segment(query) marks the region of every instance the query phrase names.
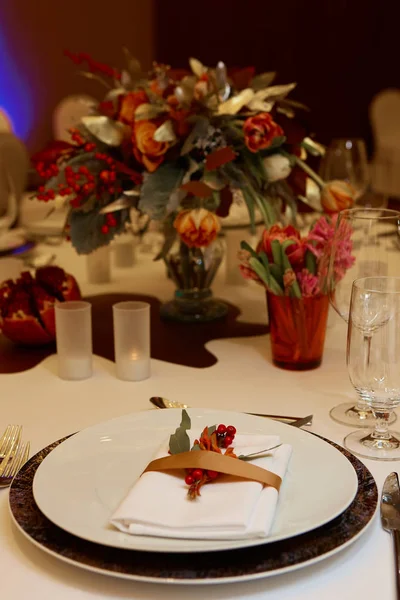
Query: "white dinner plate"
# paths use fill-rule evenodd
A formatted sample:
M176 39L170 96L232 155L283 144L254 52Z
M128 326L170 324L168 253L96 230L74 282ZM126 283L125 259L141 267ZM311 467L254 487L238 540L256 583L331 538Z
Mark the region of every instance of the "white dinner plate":
M76 536L102 545L125 549L159 552L199 552L248 547L285 539L309 531L326 523L344 511L352 501L357 491L357 476L349 461L331 445L305 431L271 420L233 412L196 409L187 409L192 421L192 429L200 433L205 426L222 422L234 425L240 433L256 433L280 435L282 442L293 445L293 453L282 486L274 525L270 537L244 540L185 540L131 535L120 532L109 525L110 516L147 465L160 445L179 425L181 414L179 408L130 414L86 429L62 443L45 458L37 470L33 483L34 498L40 509L53 523Z

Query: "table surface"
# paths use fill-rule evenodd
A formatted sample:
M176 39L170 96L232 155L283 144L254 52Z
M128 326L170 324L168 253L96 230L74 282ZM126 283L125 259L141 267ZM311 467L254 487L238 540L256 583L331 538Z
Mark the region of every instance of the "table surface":
M1 427L8 423L24 424L24 437L31 440L32 454L55 440L96 423L131 412L151 409L147 398L156 394L199 407L299 415L315 414L311 430L340 444L350 429L333 422L329 416L329 408L354 396L345 365L345 348L346 326L332 310L329 319L323 364L319 369L308 372L291 372L278 369L272 365L268 336L209 341L206 348L219 359L211 368L197 369L152 359L152 376L147 380L137 383L118 381L115 376L113 362L95 356L93 378L80 382L61 381L57 375L56 357L52 355L32 369L21 373L0 375L1 393ZM350 599L383 597L387 600L396 598L391 537L381 529L379 515L361 538L344 551L313 566L288 574L235 585L214 585L212 590L194 586L187 587L136 583L86 572L47 555L24 538L11 522L8 506L8 490L0 490L0 576L1 596L10 600L28 600L140 599L164 598L201 600L206 592L216 599L254 599L275 598L281 600ZM165 301L173 296L173 284L166 279L163 265L152 261L150 256L139 254L136 265L129 269L113 269L111 283L96 285L86 283L86 259L76 255L69 245L42 249L47 252L57 252L57 264L75 274L85 295L120 292L151 294ZM242 311L241 319L252 322L262 322L267 319L264 294L256 284L227 285L222 267L214 286L215 294L239 306ZM375 477L380 491L387 474L399 467L397 462L364 461Z

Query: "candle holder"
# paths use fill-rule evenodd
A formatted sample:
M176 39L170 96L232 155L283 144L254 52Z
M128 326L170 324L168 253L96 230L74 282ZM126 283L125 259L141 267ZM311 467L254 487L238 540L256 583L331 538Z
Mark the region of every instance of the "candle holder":
M117 377L122 380L129 381L140 381L146 379L150 376L150 306L148 303L136 301L125 301L113 305L114 343L116 370Z
M110 246L103 246L87 255L86 259L87 273L87 278L89 283L96 284L108 283L111 279L111 269Z
M68 380L80 380L89 378L92 374L92 337L91 314L91 304L83 301L69 301L61 303L56 303L55 308L56 340L57 345L58 365L58 369L60 378Z

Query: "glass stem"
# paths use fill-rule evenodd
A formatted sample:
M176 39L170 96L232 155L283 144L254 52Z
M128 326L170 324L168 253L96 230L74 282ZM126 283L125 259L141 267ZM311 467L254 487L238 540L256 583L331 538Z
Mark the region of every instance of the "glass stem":
M364 335L363 339L364 353L364 369L365 375L368 368L369 368L370 362L371 343L372 337L371 335ZM369 407L365 401L359 396L356 406L357 411L370 411Z
M391 436L388 430L389 421L393 410L386 410L376 409L372 408L373 413L376 420L375 427L371 437L382 440L388 440Z

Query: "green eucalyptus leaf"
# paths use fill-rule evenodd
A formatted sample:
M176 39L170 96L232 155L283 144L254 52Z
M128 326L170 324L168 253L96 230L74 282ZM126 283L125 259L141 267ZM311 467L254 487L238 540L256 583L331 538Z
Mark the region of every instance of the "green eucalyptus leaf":
M181 422L179 426L175 431L175 433L170 436L169 445L169 450L171 454L177 454L182 452L186 452L190 450L190 440L186 430L191 428L191 421L189 416L186 410L182 410Z
M213 426L208 427L208 435L210 436L216 431L217 427L216 425L211 425Z
M181 428L177 428L176 432L170 436L169 445L169 450L172 455L181 453L186 452L190 450L190 440L186 430Z
M191 421L190 417L185 409L183 409L182 412L182 416L180 426L180 428L187 430L191 428Z

